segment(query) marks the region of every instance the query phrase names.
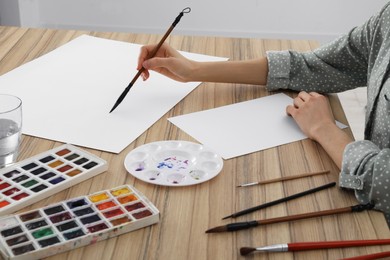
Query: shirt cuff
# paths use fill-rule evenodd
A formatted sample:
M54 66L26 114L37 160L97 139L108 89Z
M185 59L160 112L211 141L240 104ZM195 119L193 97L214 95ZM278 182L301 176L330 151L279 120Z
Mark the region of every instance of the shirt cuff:
M339 183L340 187L354 189L368 194L373 181L372 168L370 167L374 162L372 161L378 153L378 147L371 142L365 140L361 140L350 143L346 146L343 155L343 161L340 174Z
M289 77L290 73L290 55L289 51L267 51L266 53L268 61L268 75L266 88L270 91L280 89L287 89L290 81Z
M363 189L364 179L362 176L350 175L345 174L341 174L340 177L339 181L339 185L340 187L352 189L357 190L361 190Z

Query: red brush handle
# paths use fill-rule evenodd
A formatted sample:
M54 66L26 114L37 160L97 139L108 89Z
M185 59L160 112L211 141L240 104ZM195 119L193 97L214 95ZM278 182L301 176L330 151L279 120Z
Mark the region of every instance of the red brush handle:
M389 257L390 255L390 251L386 251L388 252L383 252L377 253L366 255L359 256L348 258L344 258L341 260L369 260L380 259L385 257Z
M376 239L374 240L360 240L338 241L334 241L312 242L289 243L288 244L288 251L313 250L316 249L324 249L335 248L350 247L365 246L390 244L390 239Z

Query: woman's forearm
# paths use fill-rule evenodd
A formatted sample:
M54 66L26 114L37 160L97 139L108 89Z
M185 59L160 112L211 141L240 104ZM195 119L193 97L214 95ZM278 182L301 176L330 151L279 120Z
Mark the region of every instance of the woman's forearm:
M233 61L211 62L195 62L194 65L193 70L190 76L190 81L212 82L235 83L263 85L267 83L268 66L267 59L264 57L262 58L244 61Z
M341 170L343 155L346 146L354 140L349 136L335 124L330 124L328 127L324 126L317 130L314 135L314 139L322 146L327 153L332 159Z

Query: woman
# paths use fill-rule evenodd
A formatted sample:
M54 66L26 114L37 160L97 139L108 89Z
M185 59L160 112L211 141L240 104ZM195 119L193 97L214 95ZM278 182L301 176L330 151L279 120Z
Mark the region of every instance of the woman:
M142 46L138 62L138 70L143 66L146 69L142 75L144 80L148 79L150 69L174 79L182 82L194 81L213 82L223 82L265 85L268 90L289 89L300 91L294 102L285 109L288 115L292 116L304 133L322 146L341 170L340 177L340 187L353 189L358 200L365 204L371 202L375 204L375 209L383 211L390 225L390 68L390 2L379 12L362 25L353 29L347 34L330 43L311 52L301 53L290 51L267 52L267 56L259 59L243 61L198 62L187 59L178 52L166 44L162 46L154 58L146 59L155 46ZM365 141L354 141L336 126L327 98L319 93L335 93L367 85L367 104L365 134Z

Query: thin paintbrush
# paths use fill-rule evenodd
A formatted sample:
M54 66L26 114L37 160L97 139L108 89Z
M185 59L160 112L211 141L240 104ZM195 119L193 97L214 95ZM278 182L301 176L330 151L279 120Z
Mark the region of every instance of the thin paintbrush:
M240 255L246 255L250 253L255 251L264 252L276 252L299 251L306 250L327 249L334 248L355 247L364 246L383 245L390 244L390 239L377 239L373 240L358 240L336 241L309 242L279 244L256 248L252 247L244 247L240 248Z
M363 205L357 205L348 207L329 210L300 214L288 216L274 218L261 220L257 220L246 222L241 222L233 223L222 226L217 227L207 230L206 233L215 233L231 231L236 231L244 229L247 229L261 225L271 224L276 223L291 221L304 219L308 218L339 214L343 213L358 212L371 209L375 206L370 203Z
M174 28L179 22L184 13L189 13L192 9L188 7L184 9L183 9L174 21L167 31L158 44L149 56L148 58L150 58L154 57L166 39L170 34ZM143 66L137 73L133 79L119 97L114 105L111 110L110 113L115 110L115 109L123 100L131 88L142 73L145 69Z
M327 170L324 170L326 171L314 172L301 174L297 175L289 176L278 178L267 180L255 182L244 184L239 185L236 187L244 187L256 185L272 183L282 181L291 180L306 177L323 174L329 173L331 171Z
M335 181L327 184L311 189L298 193L289 196L276 200L269 202L253 207L234 213L231 215L225 217L222 219L233 218L262 209L288 201L297 198L313 193L319 191L335 186L336 185Z

